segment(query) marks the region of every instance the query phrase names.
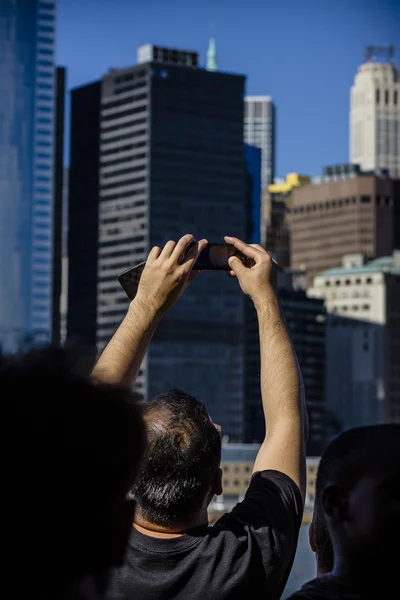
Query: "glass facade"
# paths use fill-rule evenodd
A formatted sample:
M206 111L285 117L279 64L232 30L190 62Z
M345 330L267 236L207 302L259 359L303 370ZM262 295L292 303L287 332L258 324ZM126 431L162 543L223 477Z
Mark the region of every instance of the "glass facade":
M0 343L5 351L13 352L28 345L50 341L51 333L53 172L55 69L55 50L56 0L41 1L37 0L0 0L0 127L0 275L2 284L0 290Z

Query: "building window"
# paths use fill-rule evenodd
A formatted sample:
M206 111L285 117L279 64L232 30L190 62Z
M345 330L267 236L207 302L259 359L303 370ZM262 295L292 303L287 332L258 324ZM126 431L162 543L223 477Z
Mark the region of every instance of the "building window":
M345 285L348 286L351 284L351 280L350 279L346 279L345 281Z
M361 284L361 279L359 278L358 277L355 281L356 284L359 285Z
M370 196L365 195L360 197L360 202L363 203L370 203L371 201L371 196Z
M363 310L365 311L369 311L370 309L370 305L368 304L364 304L362 307Z
M380 100L380 90L378 89L376 89L376 104L379 104Z
M385 90L385 104L388 105L389 103L389 90Z
M359 306L357 305L355 305L352 307L353 311L357 312L359 310Z
M331 283L328 279L326 282L325 280L325 286L328 287L332 284Z
M336 286L340 286L341 285L341 281L340 280L336 280L335 283Z
M343 305L342 308L343 311L346 312L348 308L347 305Z
M233 483L234 483L234 486L238 487L240 482L239 481L238 479L235 479Z
M394 92L394 105L397 105L398 99L398 93L396 89Z
M363 347L364 352L367 352L369 350L369 346L366 342L365 344L364 342Z
M366 280L366 284L372 284L372 278L368 277Z

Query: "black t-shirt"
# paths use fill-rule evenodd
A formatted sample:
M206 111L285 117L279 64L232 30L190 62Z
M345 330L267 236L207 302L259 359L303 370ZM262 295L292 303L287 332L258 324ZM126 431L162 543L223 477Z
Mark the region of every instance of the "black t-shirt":
M129 543L125 564L113 575L108 595L109 600L165 600L169 599L186 600L233 600L245 598L271 600L281 598L294 558L302 515L303 505L298 487L289 477L280 472L270 470L254 474L244 500L229 513L222 516L213 527L206 526L187 533L177 538L161 539L145 535L133 529Z

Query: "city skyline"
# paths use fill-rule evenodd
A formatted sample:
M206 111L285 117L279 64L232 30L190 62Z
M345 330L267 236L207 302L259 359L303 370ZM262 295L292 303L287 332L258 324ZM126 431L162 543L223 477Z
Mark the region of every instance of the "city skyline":
M242 2L229 3L224 0L212 4L207 2L187 4L177 0L173 12L157 0L153 0L143 5L128 5L120 0L113 2L88 0L79 3L75 0L59 0L57 60L68 68L68 80L70 89L97 79L109 69L136 64L136 46L151 43L200 52L200 66L205 66L208 43L211 36L216 38L218 68L222 71L247 75L246 95L270 95L277 106L277 177L284 177L290 170L317 176L323 165L349 162L349 127L350 89L358 68L364 60L364 47L369 44L386 45L391 43L397 46L397 65L400 45L400 4L389 0L354 0L344 3L331 0L321 3L311 0L301 4L294 1L260 3L254 1L246 4L246 11ZM96 21L92 17L96 9Z

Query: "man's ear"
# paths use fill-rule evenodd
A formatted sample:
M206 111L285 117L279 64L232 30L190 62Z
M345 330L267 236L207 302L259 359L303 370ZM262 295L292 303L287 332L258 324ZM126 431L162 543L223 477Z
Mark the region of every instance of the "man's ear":
M309 544L311 548L314 553L316 552L316 548L314 534L314 523L312 520L309 527Z
M221 468L218 468L215 472L213 479L211 483L211 488L214 495L221 495L223 492L222 481L223 473Z
M324 511L328 518L338 522L342 522L348 519L348 496L344 489L337 485L331 484L325 487L322 493L322 503Z

